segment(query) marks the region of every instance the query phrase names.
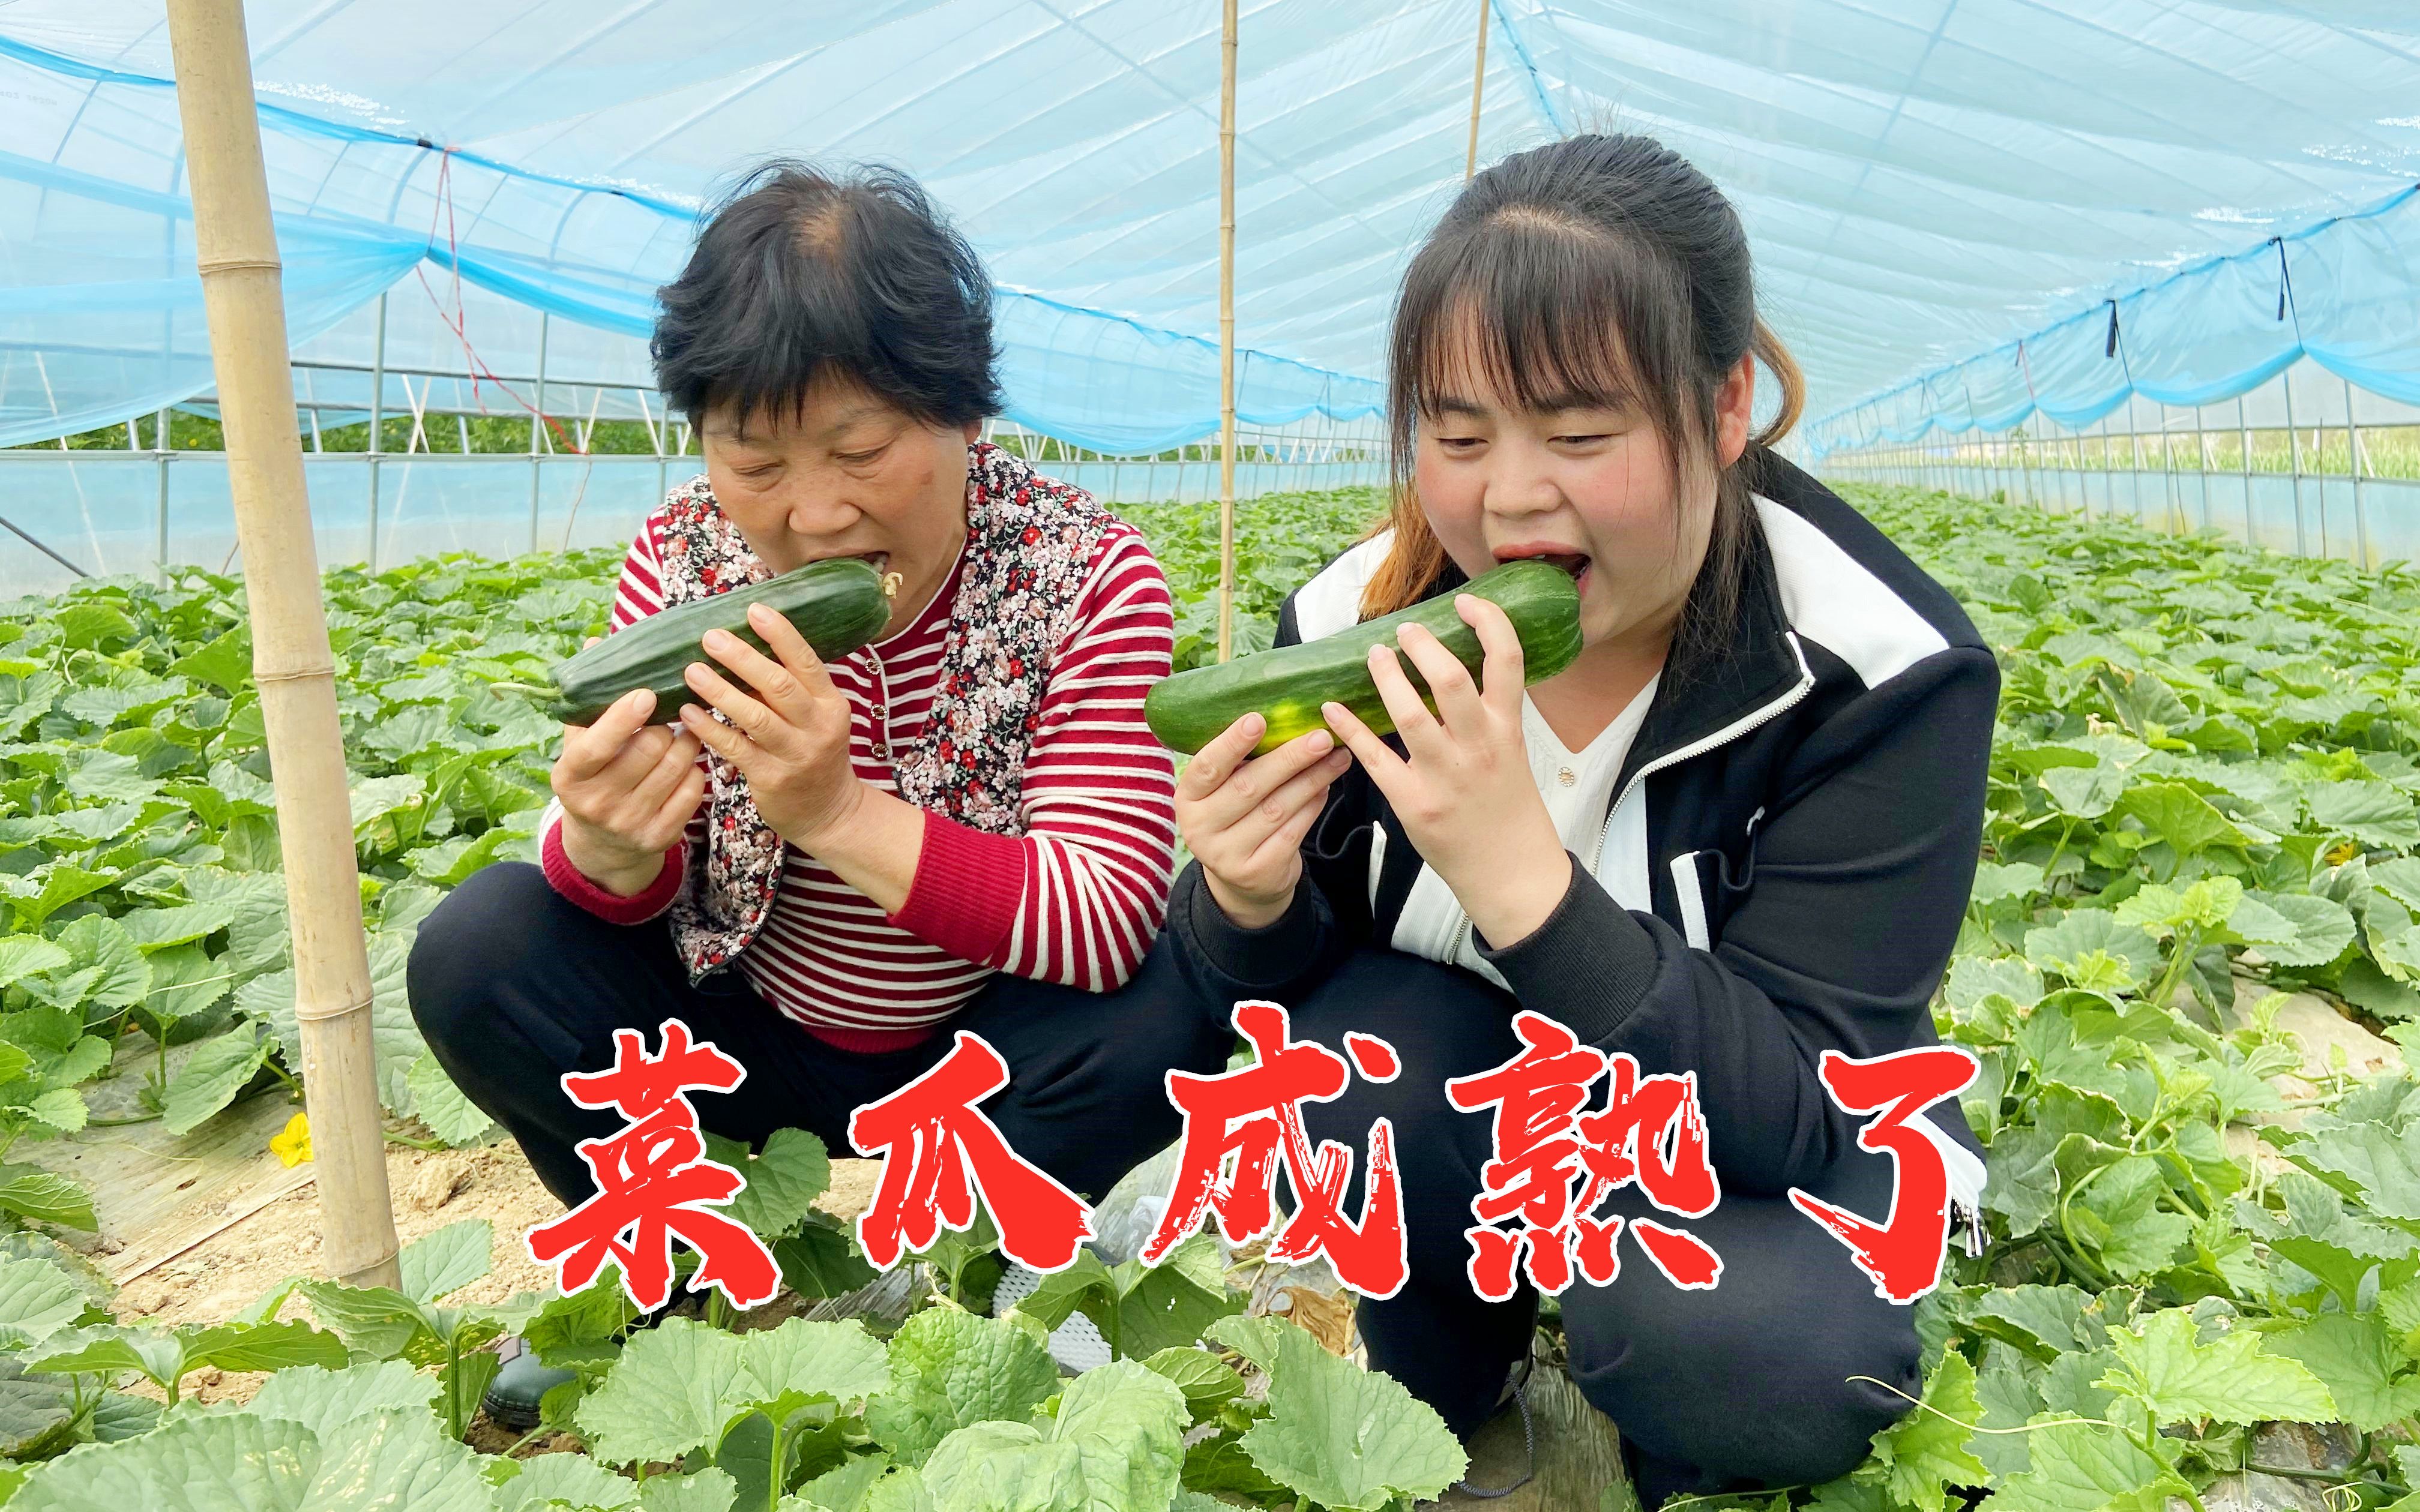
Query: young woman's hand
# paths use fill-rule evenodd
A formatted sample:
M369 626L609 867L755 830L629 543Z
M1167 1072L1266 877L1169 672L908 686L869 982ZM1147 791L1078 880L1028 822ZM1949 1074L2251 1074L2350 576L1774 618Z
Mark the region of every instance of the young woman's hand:
M574 868L607 890L628 897L643 891L659 876L668 849L680 839L704 795L706 778L697 764L699 743L691 733L647 722L656 703L652 691L642 688L623 697L587 727L566 725L562 752L551 769L551 783L565 810L560 839Z
M726 631L710 631L703 640L704 649L747 685L745 691L703 662L689 665L685 681L706 702L731 718L727 726L697 704L684 704L680 717L695 738L740 769L761 817L783 839L812 853L821 837L847 825L870 790L857 776L848 756L850 708L797 627L769 607L757 603L749 611L750 625L776 655L770 658Z
M1499 949L1524 937L1544 921L1570 885L1566 854L1531 774L1522 725L1524 666L1518 635L1499 605L1466 593L1455 596L1456 611L1477 633L1484 653L1480 684L1437 638L1419 625L1406 625L1396 638L1437 702L1433 715L1403 671L1393 646L1373 647L1370 671L1411 758L1401 758L1339 702L1323 705L1325 717L1388 801L1420 855L1455 893L1488 945Z
M1264 718L1256 712L1241 717L1190 759L1176 786L1175 810L1179 828L1202 869L1214 900L1232 921L1247 928L1262 928L1284 915L1301 873L1300 843L1322 809L1326 787L1351 764L1348 752L1335 747L1326 730L1313 730L1256 759L1249 756L1266 727Z

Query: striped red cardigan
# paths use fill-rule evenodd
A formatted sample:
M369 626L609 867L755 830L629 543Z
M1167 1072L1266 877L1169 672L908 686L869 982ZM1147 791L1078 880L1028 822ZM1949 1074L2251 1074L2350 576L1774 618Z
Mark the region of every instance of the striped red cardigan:
M927 808L923 844L908 899L890 916L796 846L780 845L778 884L757 922L705 901L710 814L733 811L712 790L657 882L640 896L616 898L580 874L562 851L559 805L551 805L542 827L541 860L557 891L608 920L637 925L670 915L694 979L724 964L723 949L758 995L817 1038L847 1051L896 1050L928 1038L997 971L1105 992L1121 984L1143 957L1164 917L1173 865L1172 764L1142 721L1143 694L1171 669L1173 609L1163 575L1137 532L1099 512L1081 492L1037 476L1016 458L979 443L970 473L970 541L940 590L907 629L828 665L851 709L850 757L859 778ZM985 491L1047 523L1079 512L1096 522L1063 575L1055 643L1030 677L1037 701L1000 680L940 699L945 720L1006 706L1026 747L1004 795L985 795L971 754L956 751L930 722L947 667L969 665L968 625L951 612L998 599L982 582L981 522L1003 517L985 505ZM616 630L661 608L675 578L666 553L699 549L700 500L712 501L702 477L675 490L643 527L625 562L610 624ZM749 553L746 570L690 575L690 597L761 578L766 570ZM992 562L1001 587L1035 592L1033 571ZM936 748L962 791L935 796Z

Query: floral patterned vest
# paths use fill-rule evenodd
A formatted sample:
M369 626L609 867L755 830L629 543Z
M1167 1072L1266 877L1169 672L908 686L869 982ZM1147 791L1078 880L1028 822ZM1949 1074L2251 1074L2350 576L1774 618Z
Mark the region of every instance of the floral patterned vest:
M1037 474L1027 463L987 442L970 447L966 553L945 635L934 701L924 729L893 761L897 789L905 800L989 833L1019 834L1025 826L1018 804L1025 756L1034 733L1055 650L1070 634L1077 602L1111 517L1086 492ZM783 874L785 842L761 817L737 767L706 750L709 777L704 865L694 856L670 915L675 944L693 982L730 964L755 936L773 904ZM705 475L676 487L656 515L663 607L718 594L773 576L716 502Z

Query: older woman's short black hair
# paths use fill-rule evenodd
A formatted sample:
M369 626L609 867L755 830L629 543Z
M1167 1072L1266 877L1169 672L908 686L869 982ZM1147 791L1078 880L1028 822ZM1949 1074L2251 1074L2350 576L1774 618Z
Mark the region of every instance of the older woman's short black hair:
M657 292L661 308L651 344L659 386L673 409L701 425L708 409L729 402L742 424L761 406L787 413L827 369L835 369L896 407L934 424L955 425L995 415L1001 407L992 331L992 285L972 247L947 224L914 179L892 169L867 165L834 176L798 161L771 160L756 167L714 208L680 276Z

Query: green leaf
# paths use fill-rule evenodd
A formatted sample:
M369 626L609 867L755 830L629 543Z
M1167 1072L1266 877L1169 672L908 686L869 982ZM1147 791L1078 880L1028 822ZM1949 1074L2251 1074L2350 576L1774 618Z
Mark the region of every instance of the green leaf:
M0 1165L0 1210L24 1218L54 1224L89 1232L99 1232L88 1192L70 1179L24 1165Z
M493 1119L457 1088L431 1052L413 1062L407 1075L416 1114L437 1137L452 1147L472 1143L493 1125Z
M0 938L0 988L4 988L27 976L52 972L70 964L71 959L69 952L48 940L36 935L13 935Z
M814 1321L794 1317L772 1330L753 1330L740 1336L739 1377L732 1388L752 1403L770 1403L788 1397L829 1398L845 1403L884 1392L892 1382L889 1356L882 1342L871 1336L858 1320Z
M2347 1178L2361 1190L2369 1211L2379 1217L2406 1222L2420 1222L2420 1123L2398 1134L2378 1124L2353 1124L2322 1130L2293 1145L2291 1157L2315 1169Z
M434 1339L437 1323L421 1306L400 1292L387 1288L355 1288L319 1277L303 1277L294 1283L322 1324L335 1331L349 1347L380 1359L398 1358L424 1337Z
M2168 1267L2190 1238L2194 1222L2181 1214L2163 1210L2159 1201L2166 1187L2156 1162L2148 1156L2129 1156L2109 1164L2070 1205L2069 1217L2078 1234L2097 1250L2104 1263L2118 1275L2129 1278L2148 1276ZM2076 1147L2071 1143L2062 1146L2062 1157Z
M2058 811L2078 819L2098 819L2108 812L2127 787L2127 773L2121 768L2105 764L2087 766L2057 766L2042 772L2038 779Z
M20 927L29 932L38 931L44 920L60 908L111 886L116 875L109 872L92 872L66 862L53 861L35 872L36 887L31 895L20 894L14 899Z
M129 938L146 954L174 945L198 941L232 924L235 917L234 907L226 903L187 904L138 910L119 919Z
M1947 1485L1981 1486L1988 1480L1989 1470L1965 1447L1982 1415L1973 1367L1962 1355L1952 1350L1945 1353L1926 1382L1920 1406L1873 1438L1874 1456L1886 1471L1885 1487L1894 1502L1926 1512L1943 1512Z
M1244 1394L1246 1384L1240 1375L1217 1355L1200 1348L1183 1347L1161 1350L1141 1362L1142 1365L1165 1377L1180 1389L1196 1422L1213 1415L1221 1405Z
M206 1013L227 996L235 985L232 963L224 957L214 960L197 946L170 946L150 956L151 986L140 1011L152 1021L163 1025Z
M124 1512L132 1505L154 1512L491 1512L496 1501L469 1447L445 1441L429 1413L379 1412L334 1426L319 1436L299 1423L236 1412L188 1415L123 1443L85 1445L42 1468L8 1503L13 1512Z
M566 1503L582 1508L618 1512L639 1505L641 1487L630 1479L609 1471L583 1455L551 1452L504 1463L519 1466L517 1473L496 1489L498 1512L543 1512L550 1501Z
M2025 936L2024 959L2037 968L2082 984L2126 988L2141 983L2160 966L2159 948L2140 928L2120 923L2112 911L2093 908L2072 909L2049 925L2031 929Z
M727 1404L727 1391L739 1373L739 1339L734 1335L681 1318L667 1318L655 1327L634 1333L604 1382L581 1400L574 1418L597 1457L609 1460L668 1460L717 1442L737 1410Z
M2005 864L1979 863L1970 897L1971 905L1984 906L2011 898L2022 899L2040 889L2045 882L2041 866L2024 863Z
M861 1512L874 1487L892 1468L889 1456L878 1452L848 1458L842 1465L811 1479L799 1489L798 1499L802 1504L823 1509L827 1512Z
M87 1122L89 1111L82 1094L70 1088L58 1088L39 1094L25 1106L35 1119L62 1133L70 1134L81 1131Z
M268 1379L242 1410L256 1416L298 1422L317 1433L339 1424L383 1412L427 1411L434 1403L439 1382L402 1361L388 1361L339 1368L306 1365L281 1369ZM544 1458L578 1458L570 1456L549 1456Z
M959 1427L991 1419L1018 1419L1058 1389L1059 1372L1043 1344L1012 1323L946 1309L930 1309L909 1318L888 1347L892 1387L869 1401L865 1416L869 1432L902 1464L920 1468L942 1439Z
M2101 1347L2106 1340L2106 1332L2098 1318L2088 1312L2092 1298L2075 1286L2025 1286L1990 1290L1973 1305L1968 1317L1978 1329L2009 1342L2035 1358L2045 1362L2064 1352Z
M2276 964L2290 966L2319 966L2333 963L2355 938L2356 927L2352 914L2342 903L2316 895L2258 891L2246 895L2232 922L2231 929Z
M64 604L55 610L54 619L60 632L61 643L71 649L98 650L113 640L131 640L140 633L137 624L117 605L100 599L82 599Z
M731 1512L737 1487L726 1473L712 1468L688 1476L655 1476L640 1488L639 1505L643 1512Z
M169 1134L186 1134L231 1103L267 1061L271 1047L252 1024L243 1024L196 1047L168 1088L163 1122Z
M403 1246L397 1256L401 1292L417 1303L432 1304L488 1274L491 1267L492 1227L485 1218L469 1218L448 1225Z
M1944 990L1947 1000L1955 1008L1970 1011L1989 995L1999 995L2023 1007L2037 1002L2044 993L2040 972L2025 962L2016 957L1987 958L1969 955L1954 960Z
M2140 820L2146 829L2171 846L2181 858L2213 847L2245 847L2249 839L2198 792L2180 782L2143 781L2129 787L2116 806L2116 811Z
M209 684L231 695L240 691L250 683L252 670L249 629L240 625L203 644L169 665L169 671L175 674Z
M1016 1302L1016 1310L1036 1319L1047 1330L1057 1330L1069 1315L1083 1307L1089 1312L1112 1312L1119 1289L1117 1281L1098 1256L1090 1249L1079 1248L1073 1261L1063 1269L1040 1277L1033 1290Z
M411 1068L428 1050L411 1014L405 987L411 938L382 931L369 936L368 950L373 993L372 1026L374 1057L381 1104L400 1117L415 1112L409 1080ZM289 969L256 978L239 990L238 1006L246 1013L263 1020L290 1064L300 1062L300 1041L295 1007L295 978Z
M1179 1245L1158 1268L1145 1268L1138 1259L1122 1263L1114 1273L1120 1289L1115 1337L1120 1352L1134 1358L1194 1343L1217 1319L1242 1312L1249 1299L1225 1288L1215 1243L1207 1234L1196 1234Z
M0 1452L18 1458L44 1458L63 1452L75 1442L74 1420L78 1383L64 1378L25 1375L20 1358L0 1356Z
M288 953L286 885L282 874L272 872L239 872L205 866L187 871L184 879L185 891L194 903L224 903L235 916L228 926L229 952L236 966L266 970L283 964Z
M2175 1472L2116 1429L2101 1424L2059 1424L2027 1434L2031 1468L2007 1480L1988 1504L1997 1512L2164 1512L2167 1496L2190 1489Z
M1078 1452L1082 1495L1071 1504L1076 1512L1117 1512L1166 1504L1178 1489L1184 1452L1182 1437L1190 1420L1184 1395L1171 1381L1130 1361L1118 1361L1081 1374L1065 1391L1047 1435L1055 1443L1073 1445Z
M849 1400L882 1390L891 1378L883 1349L856 1322L813 1322L795 1318L773 1330L737 1335L686 1319L671 1318L632 1336L602 1384L581 1400L575 1418L600 1457L613 1460L672 1459L695 1448L715 1446L732 1422L771 1403L798 1404L819 1396Z
M12 1350L23 1350L35 1347L82 1318L89 1300L83 1286L62 1267L45 1260L0 1257L0 1338Z
M810 1212L797 1232L773 1242L770 1247L780 1268L783 1287L804 1298L841 1297L873 1283L879 1274L862 1257L852 1235L829 1214Z
M2335 1405L2340 1420L2367 1434L2420 1412L2420 1375L2397 1375L2407 1365L2389 1335L2383 1319L2376 1314L2328 1313L2315 1318L2298 1327L2263 1335L2263 1346L2269 1353L2301 1362L2321 1383Z
M2199 1341L2195 1320L2183 1310L2170 1309L2152 1313L2138 1330L2113 1330L2110 1338L2119 1363L2097 1381L2102 1387L2141 1403L2162 1423L2206 1420L2246 1425L2268 1420L2324 1422L2336 1417L2335 1406L2322 1382L2298 1361L2262 1352L2262 1335L2246 1330L2225 1334L2207 1345Z
M752 1155L742 1142L706 1134L707 1158L737 1169L747 1183L723 1211L768 1241L793 1228L830 1185L830 1165L821 1138L803 1129L781 1128L769 1134L761 1151Z
M284 1322L233 1323L179 1329L176 1336L186 1353L180 1368L188 1371L207 1365L236 1371L274 1371L302 1365L339 1368L348 1363L349 1353L340 1337L298 1320Z
M2328 833L2349 836L2367 845L2401 852L2420 848L2420 817L2415 817L2412 799L2391 784L2369 779L2319 783L2304 792L2304 806L2314 825Z
M923 1472L936 1512L1066 1512L1088 1504L1080 1454L1076 1444L1049 1441L1039 1429L1023 1422L984 1421L953 1430L936 1447Z
M425 779L415 774L403 774L365 779L352 785L349 795L351 819L358 839L368 839L366 832L383 816L417 802L425 789Z
M1368 1372L1326 1351L1307 1333L1290 1324L1277 1324L1266 1337L1271 1353L1270 1415L1250 1427L1240 1442L1253 1464L1271 1478L1312 1501L1342 1512L1377 1512L1398 1498L1435 1498L1466 1471L1467 1457L1436 1413L1383 1373ZM1231 1342L1234 1319L1221 1319L1218 1342Z
M140 802L157 794L163 784L143 775L139 759L127 754L101 749L90 753L65 780L70 792L81 798L104 802Z
M112 1380L125 1371L140 1372L164 1387L184 1373L185 1347L173 1333L155 1327L127 1327L104 1323L63 1331L49 1339L24 1362L26 1371L43 1374L100 1374Z

